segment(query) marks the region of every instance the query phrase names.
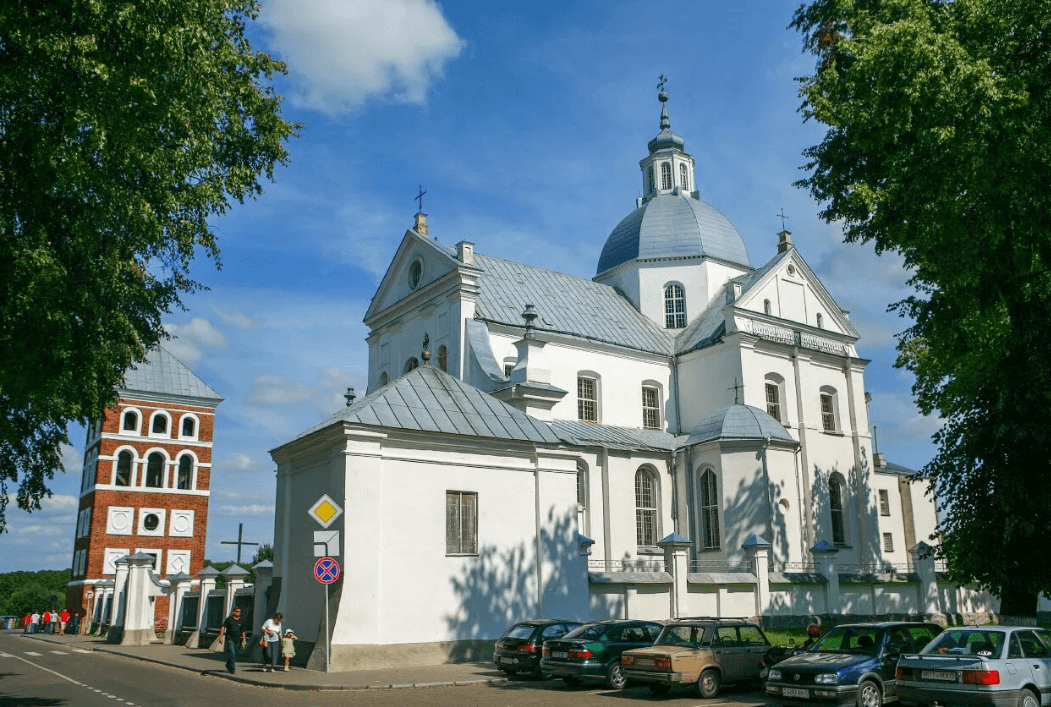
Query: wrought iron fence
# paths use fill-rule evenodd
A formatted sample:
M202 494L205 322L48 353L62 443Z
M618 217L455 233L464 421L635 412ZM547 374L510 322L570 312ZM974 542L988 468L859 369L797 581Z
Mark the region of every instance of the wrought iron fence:
M867 564L836 564L836 568L837 572L860 575L871 574L894 574L901 575L916 571L911 563L869 563Z
M770 569L774 571L784 572L813 573L817 573L817 565L813 563L797 562L782 562L771 560L770 565Z
M598 571L610 573L619 572L668 572L664 559L636 559L624 558L626 559L594 560L588 560L588 569Z
M715 560L700 560L689 563L689 572L700 573L723 572L753 572L753 566L750 561L739 561L735 562Z

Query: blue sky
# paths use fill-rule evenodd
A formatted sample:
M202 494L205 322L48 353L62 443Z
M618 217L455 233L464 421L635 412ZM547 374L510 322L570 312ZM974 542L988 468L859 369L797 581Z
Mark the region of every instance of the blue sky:
M862 332L859 353L872 361L865 375L881 450L893 461L918 469L931 458L936 421L922 418L911 401L909 374L893 368L895 335L908 325L885 309L909 292L899 258L874 255L870 246L842 244L841 229L818 220L819 205L792 183L802 176L803 149L821 140L821 125L803 123L795 79L812 69L797 34L787 29L797 0L750 2L470 2L314 0L263 0L263 14L251 31L254 43L289 63L289 74L275 84L286 99L285 116L306 126L290 146L292 161L258 199L213 222L222 253L222 270L203 258L195 263L195 277L210 288L185 299L186 310L168 315L169 349L226 399L217 410L207 556L215 560L233 559L234 550L218 541L235 539L241 521L248 541L272 540L275 466L267 452L339 408L348 384L364 392L367 366L363 313L415 211L417 186L423 184L430 234L446 245L471 240L476 251L591 278L604 240L642 194L638 162L659 128L658 75L667 75L671 124L697 162L696 181L704 197L737 226L757 267L775 254L782 207L797 247ZM27 515L11 506L0 571L70 567L85 432L73 429L65 474L56 477L43 511Z

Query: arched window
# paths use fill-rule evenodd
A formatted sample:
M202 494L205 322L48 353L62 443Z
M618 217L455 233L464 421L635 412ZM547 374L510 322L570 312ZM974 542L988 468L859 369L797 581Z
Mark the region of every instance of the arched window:
M448 355L447 347L444 345L440 345L438 349L438 366L441 371L447 372L448 360L447 361Z
M124 450L118 456L117 470L115 481L115 486L130 486L132 481L133 464L134 458L130 451Z
M388 385L389 377L386 371L385 371L380 374L379 383L380 387Z
M635 483L636 511L637 543L638 547L656 547L658 538L657 482L655 473L651 470L646 468L641 468L636 472Z
M769 299L765 299L763 307L764 311L764 314L769 315L771 314L771 303Z
M578 419L582 421L593 422L598 422L599 397L599 386L597 378L587 375L578 375L577 383L578 395Z
M655 187L654 169L652 165L648 169L648 192L651 193L654 191Z
M820 390L820 407L822 423L822 428L824 432L838 432L837 399L837 395L835 389L828 386L823 386Z
M417 368L419 364L418 365L418 360L414 357L410 357L406 362L404 368L403 373L407 373Z
M784 378L776 373L770 373L766 375L764 383L765 388L766 410L769 415L779 422L785 425L785 420L783 403L784 393Z
M151 426L151 433L156 434L164 434L168 432L168 417L163 413L155 413L152 419Z
M180 434L184 437L194 437L195 435L196 426L194 418L187 416L182 417L181 426L182 430Z
M408 278L410 289L415 290L419 285L422 279L422 261L418 259L412 262L409 269Z
M642 397L643 427L646 429L661 429L661 409L660 392L659 388L654 385L648 385L644 384L642 387Z
M832 526L832 538L835 545L846 545L845 521L843 487L843 477L837 473L833 473L830 477L828 484L829 502Z
M682 191L686 192L689 191L688 174L688 169L685 163L679 165L680 169L680 184Z
M163 488L165 461L164 456L158 452L154 452L149 455L147 461L147 465L145 486L153 488Z
M662 190L669 190L673 187L672 176L672 171L670 163L666 162L661 164L661 176Z
M122 428L123 431L138 432L139 424L139 417L137 412L128 410L124 414Z
M823 328L823 316L821 313L817 313L816 316L816 322L817 326L819 329Z
M193 461L192 457L188 454L184 454L179 460L176 488L182 490L190 490L192 485Z
M671 329L685 327L687 322L684 289L681 285L675 284L668 284L664 290L665 301L666 328Z
M700 505L701 541L701 549L719 549L720 545L719 507L717 481L716 477L713 471L709 469L702 474L700 481Z

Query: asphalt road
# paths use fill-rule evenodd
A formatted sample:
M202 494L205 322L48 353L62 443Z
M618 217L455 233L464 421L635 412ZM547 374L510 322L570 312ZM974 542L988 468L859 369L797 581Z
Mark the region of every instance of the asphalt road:
M598 688L568 688L558 681L513 680L505 685L486 685L390 690L299 692L250 686L192 672L96 652L87 652L0 633L0 707L195 707L199 705L226 707L267 707L271 706L324 707L343 705L387 707L415 706L456 707L484 706L507 707L630 707L634 705L667 704L682 707L767 707L764 693L730 688L716 700L701 700L686 690L674 690L665 697L653 697L645 687L632 687L621 692Z

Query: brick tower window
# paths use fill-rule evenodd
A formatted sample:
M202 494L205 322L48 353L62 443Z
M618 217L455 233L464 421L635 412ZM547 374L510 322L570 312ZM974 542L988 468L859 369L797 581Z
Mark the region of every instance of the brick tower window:
M138 432L139 422L138 412L133 411L126 411L123 417L122 431L127 431Z
M193 418L187 416L182 418L182 437L194 437L195 433L195 422Z
M116 486L131 486L133 463L133 456L130 451L124 450L118 456L117 469L115 483Z
M184 454L179 461L177 481L177 489L184 490L190 490L192 481L193 461L189 454Z
M168 432L168 420L166 416L162 414L155 414L152 420L151 432L157 434L163 434Z
M149 455L147 463L146 487L161 488L163 484L165 460L163 455L157 452L155 452Z

